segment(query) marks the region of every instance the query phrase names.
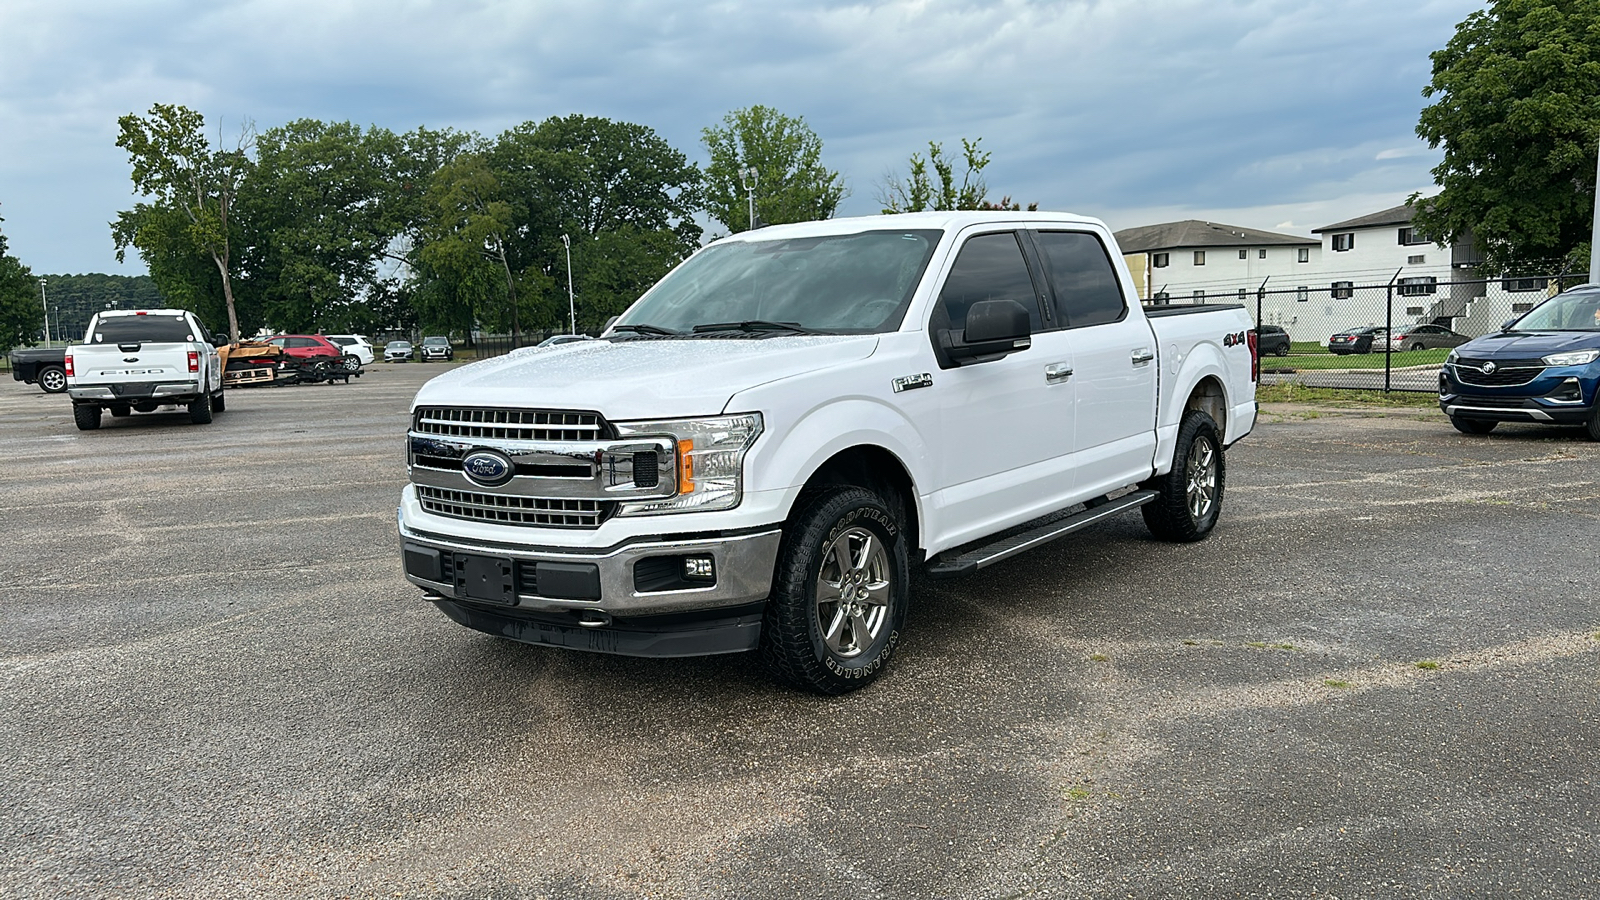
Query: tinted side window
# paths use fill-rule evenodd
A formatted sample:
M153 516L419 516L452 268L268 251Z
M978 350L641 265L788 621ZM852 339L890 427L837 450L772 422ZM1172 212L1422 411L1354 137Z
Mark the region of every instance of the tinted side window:
M1110 260L1103 246L1095 235L1081 232L1038 232L1036 241L1044 260L1053 293L1058 318L1068 327L1080 327L1118 321L1126 314L1126 303Z
M1042 330L1042 320L1032 281L1020 247L1014 234L1007 232L974 236L963 245L942 290L940 300L948 315L951 329L958 331L964 328L968 311L974 303L984 300L1005 299L1014 300L1029 310L1032 330Z

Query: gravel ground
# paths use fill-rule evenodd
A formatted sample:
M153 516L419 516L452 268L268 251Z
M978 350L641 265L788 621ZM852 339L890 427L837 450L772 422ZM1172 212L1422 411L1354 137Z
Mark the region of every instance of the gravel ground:
M849 697L821 699L776 688L747 656L654 662L509 644L450 623L400 577L393 510L401 482L408 398L441 365L378 365L353 384L237 390L212 426L189 426L184 415L138 415L80 434L64 398L0 382L0 436L13 461L0 472L4 628L0 637L0 897L895 897L1600 897L1599 755L1600 448L1572 432L1506 427L1483 439L1459 436L1436 411L1348 414L1294 407L1270 414L1230 455L1227 506L1211 540L1182 547L1153 542L1133 515L957 581L917 583L906 643L886 679Z

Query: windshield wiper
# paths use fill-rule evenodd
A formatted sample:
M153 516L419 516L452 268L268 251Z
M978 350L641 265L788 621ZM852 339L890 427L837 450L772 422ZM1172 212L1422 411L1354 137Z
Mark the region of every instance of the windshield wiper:
M695 325L692 329L692 333L702 333L732 331L739 331L748 333L771 332L789 332L799 334L824 334L828 333L803 326L796 322L779 322L764 320L747 320L738 322L710 323Z
M618 324L611 327L613 332L618 332L622 331L639 334L663 336L677 335L681 333L649 324Z

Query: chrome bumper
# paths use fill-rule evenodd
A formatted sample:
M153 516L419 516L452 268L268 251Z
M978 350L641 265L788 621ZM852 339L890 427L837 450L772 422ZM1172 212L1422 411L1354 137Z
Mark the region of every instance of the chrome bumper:
M519 585L514 604L500 608L533 612L565 612L589 610L608 616L624 617L668 614L737 606L765 600L770 593L781 536L780 528L733 536L686 537L681 539L633 542L599 551L561 548L524 549L506 545L486 545L457 541L436 533L415 531L399 523L401 543L450 554L463 554L522 562L595 565L599 573L599 600L565 599L524 592ZM716 574L715 584L703 587L639 591L635 581L635 565L646 558L679 555L712 556ZM408 569L406 580L441 597L454 600L467 600L454 583L419 576Z

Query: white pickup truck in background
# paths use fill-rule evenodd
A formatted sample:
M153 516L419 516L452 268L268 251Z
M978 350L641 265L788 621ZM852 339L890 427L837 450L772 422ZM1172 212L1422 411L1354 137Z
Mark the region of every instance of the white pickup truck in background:
M107 310L93 315L81 344L68 347L65 357L67 392L72 399L75 423L80 430L99 429L104 409L115 417L128 416L132 411L149 412L166 405L186 406L192 424L211 423L214 411L224 411L223 362L217 348L220 343L191 312L179 309L132 310Z
M1225 485L1224 450L1254 426L1257 359L1252 321L1239 305L1142 309L1114 240L1101 221L1064 214L979 212L842 219L761 229L729 237L700 250L634 303L600 339L529 350L463 367L428 382L414 400L399 525L406 576L449 617L466 626L520 641L623 654L669 656L757 650L782 681L822 693L845 692L876 678L903 638L912 565L942 576L968 573L1117 513L1139 508L1154 535L1173 542L1203 539L1217 522Z

